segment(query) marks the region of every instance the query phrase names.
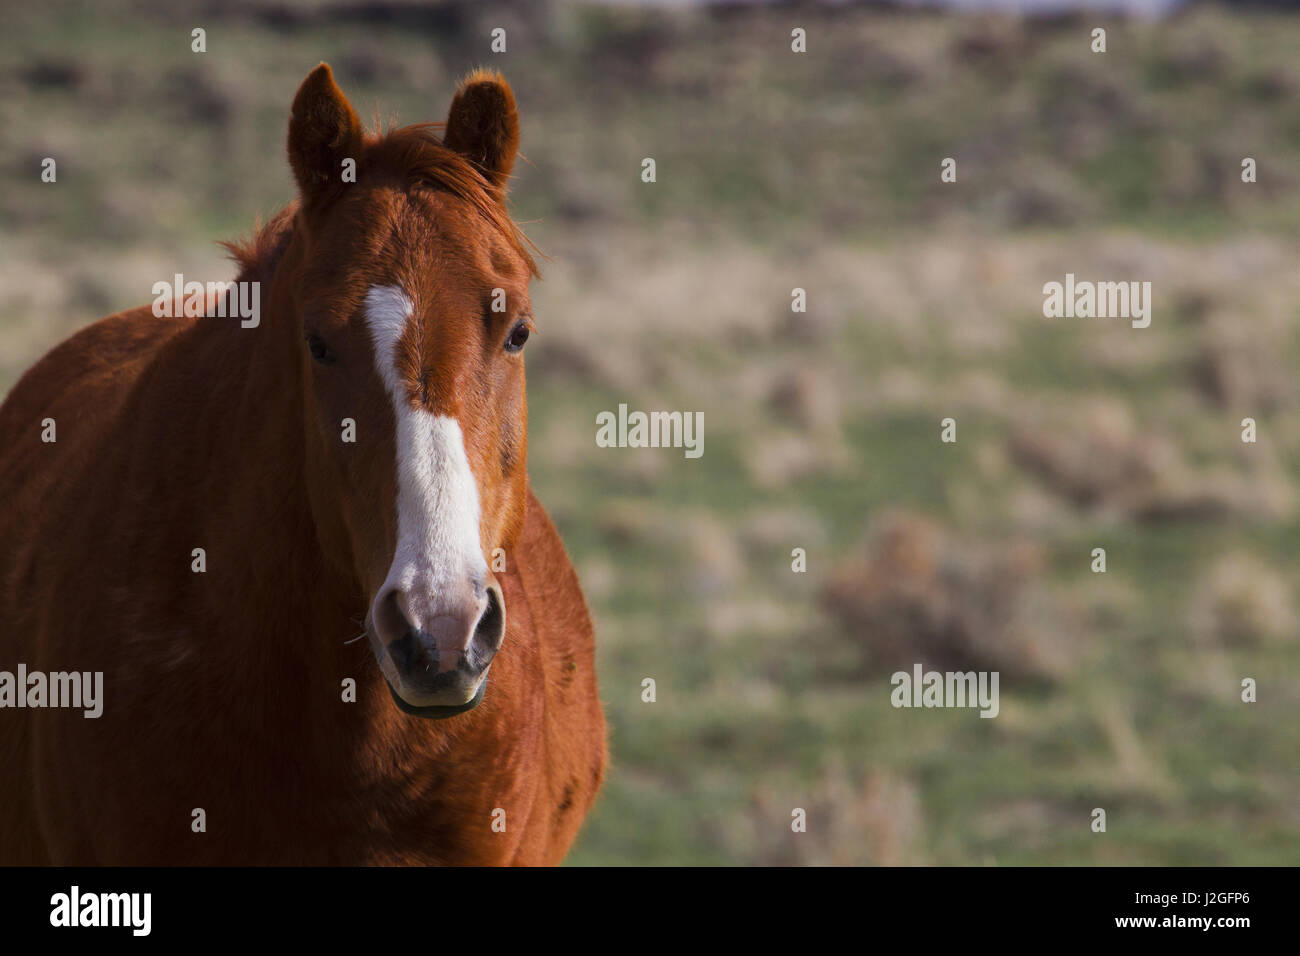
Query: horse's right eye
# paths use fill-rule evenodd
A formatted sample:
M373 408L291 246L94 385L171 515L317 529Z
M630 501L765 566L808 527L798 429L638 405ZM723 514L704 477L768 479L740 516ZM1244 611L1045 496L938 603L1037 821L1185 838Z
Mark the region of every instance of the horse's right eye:
M314 360L321 364L332 364L336 357L333 352L325 342L317 335L312 333L307 336L307 341L309 349Z

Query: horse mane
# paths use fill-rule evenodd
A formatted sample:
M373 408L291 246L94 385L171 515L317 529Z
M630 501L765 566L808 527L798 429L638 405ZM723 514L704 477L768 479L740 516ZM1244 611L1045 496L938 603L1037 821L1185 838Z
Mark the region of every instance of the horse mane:
M443 144L439 135L445 123L423 123L389 130L385 135L367 137L366 148L359 166L359 174L389 176L404 182L408 186L446 192L468 203L502 235L526 264L532 276L541 277L530 249L536 252L536 247L509 215L504 202L504 191L495 187L471 161ZM249 239L220 242L239 266L238 281L258 280L269 283L292 236L299 205L296 199L264 223L255 226Z
M294 200L264 223L256 224L251 237L246 240L223 241L219 243L228 251L239 267L237 281L261 281L268 286L277 266L291 239L299 205L298 201Z
M527 265L532 276L540 276L535 261L529 250L536 248L509 215L504 202L504 190L493 185L473 162L443 144L439 134L446 125L442 123L423 123L389 130L387 134L369 143L366 153L367 170L382 171L404 180L407 185L447 192L468 203L500 233Z

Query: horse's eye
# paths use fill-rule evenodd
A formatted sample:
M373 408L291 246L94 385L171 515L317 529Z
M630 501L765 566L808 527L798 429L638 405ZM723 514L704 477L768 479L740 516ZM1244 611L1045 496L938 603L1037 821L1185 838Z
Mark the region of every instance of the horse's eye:
M314 360L322 364L332 364L335 360L335 356L333 352L325 342L317 334L311 333L306 336L309 349Z
M516 353L521 351L529 337L530 333L527 325L521 322L515 326L506 342L505 346L506 352Z

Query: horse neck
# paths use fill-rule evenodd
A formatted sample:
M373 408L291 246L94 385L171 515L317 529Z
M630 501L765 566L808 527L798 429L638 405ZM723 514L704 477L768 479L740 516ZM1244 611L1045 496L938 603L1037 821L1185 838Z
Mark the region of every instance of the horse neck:
M365 610L357 580L327 560L318 540L305 482L305 411L299 369L301 338L287 279L300 255L292 242L272 275L248 277L262 282L264 303L258 328L215 327L200 350L226 367L220 399L224 420L211 422L204 440L211 443L207 467L220 476L205 488L206 534L217 542L226 557L238 558L208 569L222 580L214 595L224 596L218 611L229 634L243 634L251 644L231 655L231 666L250 671L285 666L299 669L296 680L308 679L307 667L328 669L349 654L342 642L362 632L355 620Z

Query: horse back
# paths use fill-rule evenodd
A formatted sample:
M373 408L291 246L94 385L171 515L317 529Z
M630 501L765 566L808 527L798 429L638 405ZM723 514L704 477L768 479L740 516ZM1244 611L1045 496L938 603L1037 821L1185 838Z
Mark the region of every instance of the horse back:
M48 666L48 651L42 644L42 596L56 580L72 595L95 569L80 567L78 539L83 528L75 513L102 461L102 447L141 372L157 349L184 323L156 319L146 306L99 320L58 345L20 378L0 407L0 542L0 659L8 670L20 662L35 670ZM33 713L16 710L0 723L0 764L8 768L0 779L0 841L7 864L51 862L37 830L34 790Z
M0 498L10 506L0 513L0 529L10 541L13 522L28 522L40 516L33 512L80 465L89 465L85 455L103 439L109 423L119 413L145 366L175 333L189 324L183 320L154 318L149 307L140 307L97 321L59 344L23 375L0 406ZM47 421L53 424L53 434L47 436Z

